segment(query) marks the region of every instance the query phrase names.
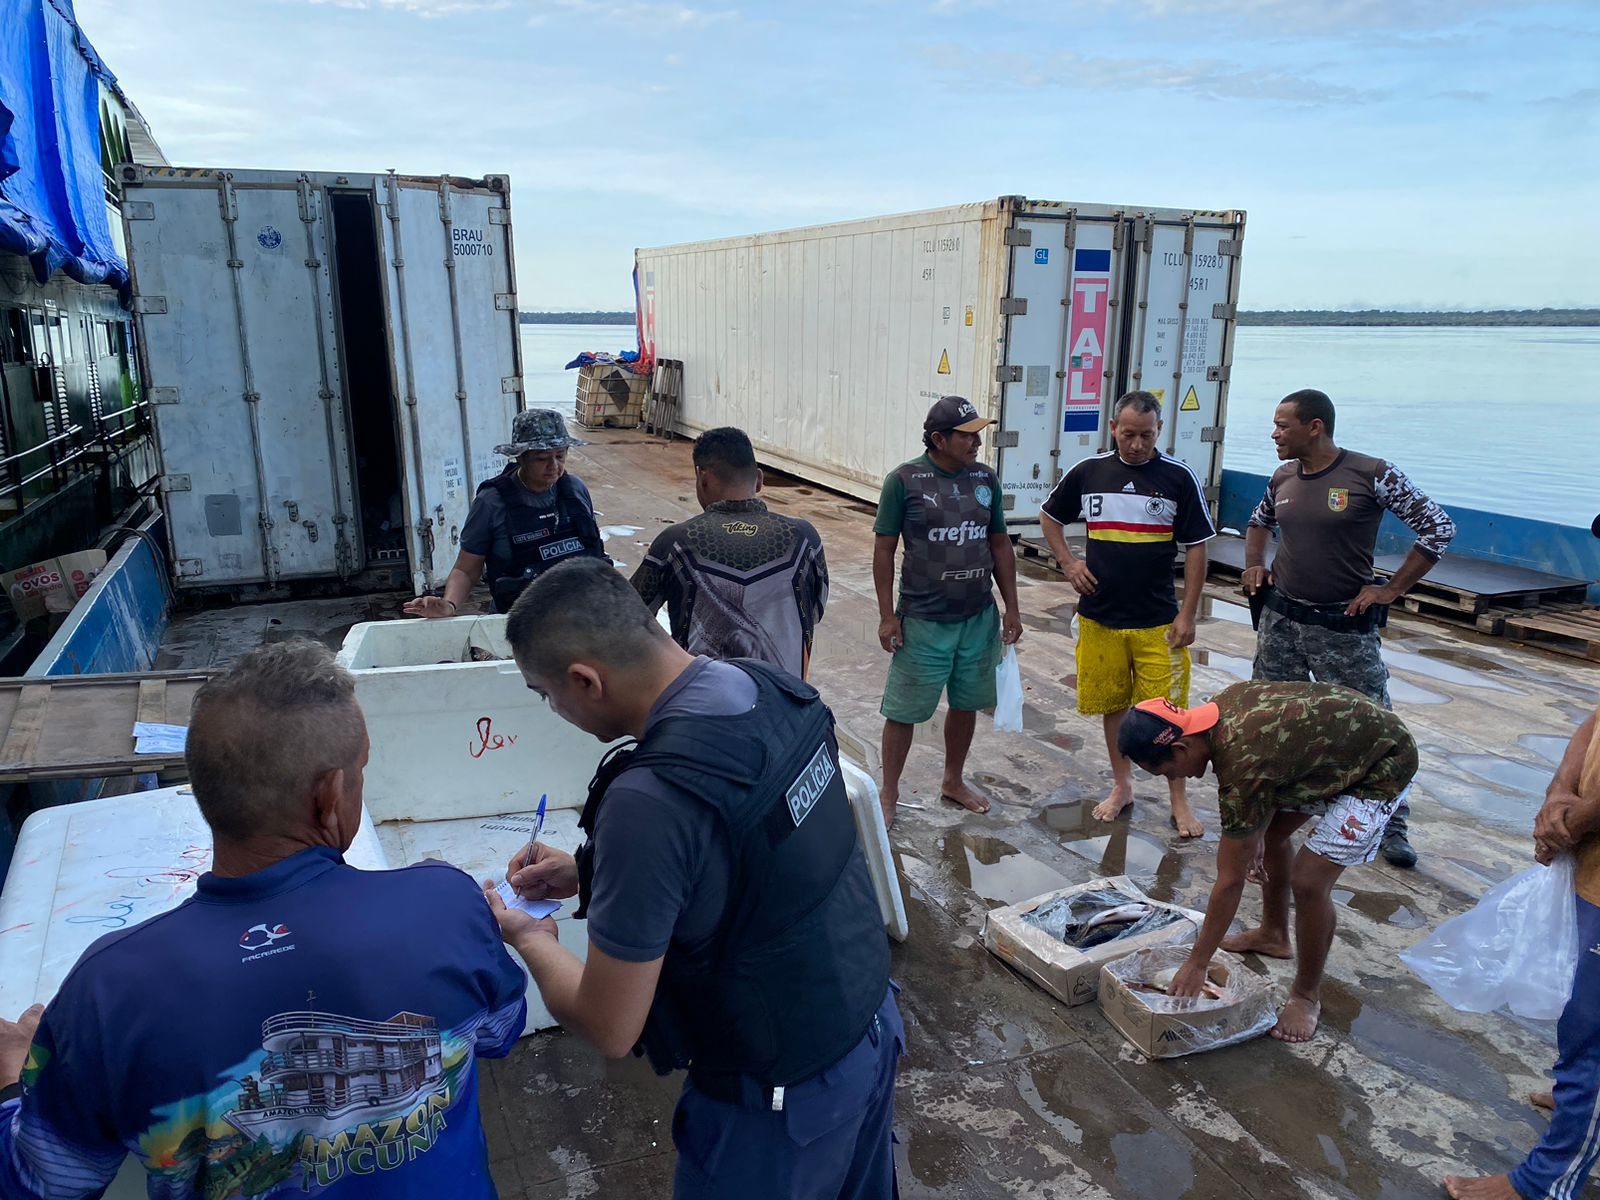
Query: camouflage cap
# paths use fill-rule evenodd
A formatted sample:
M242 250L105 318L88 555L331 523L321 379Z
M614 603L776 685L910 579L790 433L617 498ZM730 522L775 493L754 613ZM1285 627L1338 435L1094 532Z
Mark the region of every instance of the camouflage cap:
M586 445L585 441L572 437L568 432L562 414L555 409L536 408L520 412L513 419L511 442L494 447L497 454L515 458L526 452L557 450Z

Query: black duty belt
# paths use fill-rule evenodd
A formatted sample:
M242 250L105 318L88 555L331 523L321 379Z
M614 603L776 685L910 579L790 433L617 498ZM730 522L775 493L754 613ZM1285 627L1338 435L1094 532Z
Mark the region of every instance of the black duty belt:
M1386 626L1389 606L1374 604L1359 616L1348 616L1345 611L1346 605L1319 606L1303 604L1292 600L1270 585L1263 585L1252 599L1259 598L1259 605L1252 604L1252 611L1258 614L1262 605L1297 623L1323 628L1338 632L1368 633Z

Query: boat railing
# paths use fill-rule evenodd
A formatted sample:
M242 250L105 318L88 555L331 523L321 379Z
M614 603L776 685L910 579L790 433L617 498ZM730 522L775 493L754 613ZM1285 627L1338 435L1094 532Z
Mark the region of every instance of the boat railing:
M407 1041L438 1040L437 1028L431 1024L417 1024L401 1021L374 1021L317 1012L293 1012L278 1014L263 1022L262 1030L264 1038L288 1034L328 1032L357 1036L368 1036Z
M0 458L0 513L9 517L20 514L30 503L37 503L101 461L150 432L148 402L141 400L124 408L96 416L90 426L75 423L44 441ZM47 481L48 487L37 486Z
M264 1073L276 1074L309 1071L357 1071L401 1068L424 1061L435 1051L425 1042L392 1043L376 1048L349 1049L342 1046L313 1049L292 1049L269 1052L261 1068Z

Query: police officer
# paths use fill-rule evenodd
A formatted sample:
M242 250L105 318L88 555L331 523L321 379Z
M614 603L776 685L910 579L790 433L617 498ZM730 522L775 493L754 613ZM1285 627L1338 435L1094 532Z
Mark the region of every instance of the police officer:
M546 569L569 558L586 556L607 559L588 490L581 479L565 471L568 448L587 444L569 435L560 412L550 409L532 409L516 414L510 443L497 446L495 452L513 459L499 475L480 485L461 534L461 550L440 596L421 596L405 604L404 611L410 615L435 618L452 617L485 572L496 611L506 613L528 582Z
M886 1200L895 1195L892 1143L893 1086L905 1034L889 982L889 948L841 774L831 714L812 687L764 662L693 657L670 639L620 572L584 559L555 567L530 584L511 612L506 633L525 680L561 717L604 742L633 737L601 762L579 823L588 839L575 858L541 843L511 860L506 877L527 898L578 896L590 940L586 963L559 945L554 921L507 909L488 884L485 889L506 941L523 957L553 1016L612 1058L638 1048L661 1074L688 1068L674 1128L677 1200L771 1198Z

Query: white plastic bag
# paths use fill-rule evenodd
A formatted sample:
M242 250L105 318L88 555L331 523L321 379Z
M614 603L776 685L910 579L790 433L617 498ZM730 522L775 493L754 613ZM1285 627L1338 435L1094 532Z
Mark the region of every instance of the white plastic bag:
M1525 1018L1552 1019L1559 1017L1571 993L1578 953L1573 858L1564 854L1548 867L1536 866L1496 885L1469 911L1448 920L1400 956L1403 962L1452 1007L1462 1011L1486 1013L1503 1007Z
M1006 647L1003 657L995 672L997 695L997 700L994 712L994 725L997 730L1023 732L1023 692L1015 645Z

